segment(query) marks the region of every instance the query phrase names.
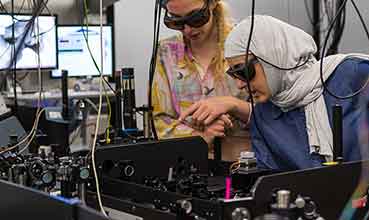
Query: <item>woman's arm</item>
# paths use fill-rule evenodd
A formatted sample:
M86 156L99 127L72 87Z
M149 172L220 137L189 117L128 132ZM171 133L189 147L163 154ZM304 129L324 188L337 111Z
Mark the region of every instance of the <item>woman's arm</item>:
M208 125L212 123L217 118L224 114L229 114L247 123L250 119L251 111L251 105L250 103L231 96L219 96L217 97L213 97L203 100L197 102L191 106L185 111L180 115L179 120L182 121L186 119L187 117L192 116L192 120L193 120L195 124L201 124Z

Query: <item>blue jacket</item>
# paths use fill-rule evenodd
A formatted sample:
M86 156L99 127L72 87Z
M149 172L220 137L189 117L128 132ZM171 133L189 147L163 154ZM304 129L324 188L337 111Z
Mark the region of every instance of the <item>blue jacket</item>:
M280 108L270 102L257 104L255 107L255 113L252 118L251 125L252 146L255 152L258 162L259 168L269 168L279 170L291 170L308 168L321 166L325 159L317 153L310 154L310 148L308 142L305 113L303 107L292 110L288 112L282 112ZM369 111L368 105L362 105L360 95L346 100L337 100L325 91L323 93L325 100L331 127L332 127L332 106L339 103L343 108L343 155L345 161L361 160L359 137L359 131L363 129L363 121L367 121L366 116ZM351 58L345 60L339 65L326 82L330 91L337 95L344 96L351 94L361 88L369 77L369 61L363 60L356 58ZM365 90L369 90L368 85Z

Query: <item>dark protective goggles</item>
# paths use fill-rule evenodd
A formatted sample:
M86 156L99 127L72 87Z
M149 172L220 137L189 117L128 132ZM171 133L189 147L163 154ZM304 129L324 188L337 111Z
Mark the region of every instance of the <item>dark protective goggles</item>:
M182 30L186 27L184 26L187 25L194 28L198 28L204 25L208 22L210 18L209 1L210 0L207 0L203 8L194 11L188 15L183 17L179 17L171 16L168 14L168 10L166 10L164 19L164 23L168 28L176 30Z
M237 64L226 71L226 75L227 74L233 78L235 78L245 82L247 81L251 81L255 76L255 70L254 65L259 62L258 61L256 58L254 58L250 60L247 65L244 63Z

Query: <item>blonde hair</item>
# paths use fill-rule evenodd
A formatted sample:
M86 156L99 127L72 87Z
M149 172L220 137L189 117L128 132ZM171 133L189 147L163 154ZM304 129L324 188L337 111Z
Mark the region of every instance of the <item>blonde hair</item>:
M216 27L217 31L217 51L215 59L215 64L214 75L215 83L222 83L223 80L225 76L226 61L225 63L224 59L224 44L227 36L230 32L233 26L232 18L231 18L228 5L226 4L224 0L197 0L202 2L209 1L209 5L215 6L212 12ZM184 39L186 44L188 44L187 40ZM169 2L170 0L166 1Z
M217 53L215 63L215 71L214 69L215 78L216 82L223 79L225 71L226 65L224 61L224 44L227 36L231 30L233 26L233 24L231 18L229 14L229 10L227 4L222 0L209 0L216 4L216 5L213 11L213 13L217 30L218 35L217 38Z

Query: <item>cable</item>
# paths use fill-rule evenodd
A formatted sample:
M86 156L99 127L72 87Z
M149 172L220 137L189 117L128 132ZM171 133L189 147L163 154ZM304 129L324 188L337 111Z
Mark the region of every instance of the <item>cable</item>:
M100 70L100 68L99 68L90 48L88 40L88 34L87 32L87 36L84 31L83 29L82 33L86 43L87 48L89 52L91 58L93 62L95 67L101 76L101 74L103 74ZM85 0L83 2L83 14L86 20L86 22L83 21L85 19L82 19L82 22L87 28L86 30L88 31L88 18L87 14L88 12L87 1ZM103 79L105 83L114 94L114 95L119 97L119 98L123 100L123 99L112 87L108 81L104 78Z
M83 30L82 32L89 52L92 60L94 64L100 75L99 86L99 107L98 107L96 123L94 136L93 141L92 148L90 152L87 156L91 155L92 168L96 187L96 191L98 203L101 211L104 216L108 217L104 209L101 197L99 181L97 173L95 156L98 132L100 125L100 121L102 105L102 98L103 80L107 84L109 88L113 91L116 96L117 94L111 86L104 78L103 73L104 69L103 62L103 25L102 4L102 0L100 0L100 50L101 66L101 70L98 66L93 56L89 46L88 39L88 32L86 37L86 35ZM87 28L88 28L87 4L87 0L84 0L84 4L83 8L85 17L86 18ZM104 89L105 93L107 91ZM107 96L108 103L109 101ZM110 119L109 121L108 123L110 123Z
M102 76L102 72L99 68L90 48L88 40L88 18L87 14L88 9L86 0L84 0L83 5L83 13L86 20L86 22L85 23L83 18L81 19L84 24L86 25L87 29L87 35L83 30L82 33L84 38L86 42L87 48L89 52L91 58L93 62L95 67L101 76ZM109 109L108 124L108 128L106 131L107 138L106 139L109 143L110 138L108 138L110 134L110 130L109 130L111 126L110 122L111 114L111 108L110 101L106 92L105 87L104 88L105 93L107 100ZM105 83L114 94L114 95L118 97L119 99L124 100L124 99L118 92L114 90L107 80L103 77L102 79L103 79ZM133 136L128 135L126 135L132 139Z
M103 76L103 51L102 53L103 47L102 48L103 42L102 34L103 32L102 25L102 20L101 23L100 29L101 35L100 34L101 58L101 70L99 69L90 49L88 39L88 11L87 2L88 1L84 0L83 7L85 17L86 21L85 26L86 24L86 30L87 34L84 33L84 30L82 30L83 35L86 42L86 43L90 56L92 59L96 68L101 76ZM103 83L104 95L105 95L108 107L108 123L106 133L106 140L109 145L110 142L110 138L111 118L112 110L110 102L109 97L106 91L105 85ZM115 94L117 96L116 92L106 80L106 79L102 77L104 81Z
M6 13L6 14L10 14L9 13L4 5L1 0L0 1L0 9ZM23 9L25 5L26 0L23 0L19 9L17 13L18 14L20 14ZM31 21L29 20L24 20L15 18L15 20L20 21ZM42 1L50 14L51 14L49 9L47 7L44 1ZM30 9L29 5L29 1L28 4L28 6Z
M25 72L23 76L19 77L18 76L17 83L20 84L31 72L32 71L28 71L26 72Z
M21 6L18 11L17 13L19 14L23 9L23 8L25 4L25 0L23 0L21 4Z
M24 148L19 151L20 154L24 152L29 146L32 142L37 132L38 124L39 126L39 121L40 117L45 109L43 109L39 111L35 121L34 126L32 129L32 133L30 133L31 137L28 142L25 146Z
M240 168L241 163L239 160L235 162L230 165L229 170L230 175L234 173Z
M74 135L75 136L71 137L71 140L69 144L71 145L72 144L76 141L80 134L82 129L81 130L81 126L79 126L74 133ZM94 126L95 128L95 124L94 123L90 123L86 125L86 130L89 126L90 127Z
M98 108L95 104L95 103L92 102L89 98L85 98L84 101L88 102L96 112L98 112Z
M335 94L331 91L329 89L324 80L323 75L323 67L325 52L328 40L330 33L332 30L337 19L342 12L346 6L347 0L344 0L331 24L330 25L327 35L325 39L322 51L322 57L320 63L320 79L323 86L324 91L327 91L328 94L337 99L342 100L349 99L354 97L361 93L367 86L369 83L369 78L366 82L363 86L363 87L359 89L351 94L344 96L340 96ZM355 3L354 0L350 0L353 5L360 19L361 23L363 26L369 41L369 33L366 25L363 19L362 20L362 16Z
M30 139L26 145L20 152L21 153L27 149L32 142L35 136L36 136L39 119L41 115L40 113L41 107L41 102L42 86L42 82L41 63L40 52L41 51L37 50L37 57L38 71L38 75L39 93L37 105L37 109L36 114L38 117L36 117L37 121L36 125L32 130L32 135ZM40 44L40 36L39 21L39 17L37 17L36 30L37 31L36 38L37 44Z
M250 95L251 109L254 122L256 128L264 142L266 147L269 151L273 153L273 149L268 143L262 132L258 125L255 112L254 105L255 105L251 91L252 91L251 88L250 81L247 76L246 78L246 82L248 91ZM252 0L251 13L251 23L246 50L245 63L247 67L249 51L254 27L255 9L255 0ZM284 69L289 70L300 67L297 65L296 67L292 68L278 68L283 70ZM266 60L260 59L263 61L275 67L275 69L279 67L271 64L271 63L264 61ZM300 65L300 66L305 65L307 61L304 62L304 63ZM273 154L277 157L279 157L278 154ZM280 157L280 161L284 161Z
M15 113L16 116L18 109L17 95L16 84L16 65L17 61L16 57L14 60L14 56L16 53L16 45L14 42L12 48L11 52L11 56L13 60L12 66L13 74L12 73L13 79L13 85L14 101L14 105L13 110ZM12 41L15 41L15 23L14 16L15 18L14 11L14 0L11 0L11 9L12 27Z
M110 136L110 130L112 126L111 125L111 120L112 110L110 102L108 95L106 91L105 85L103 83L104 93L105 95L108 108L108 123L106 131L106 143L109 144L110 144L111 141Z
M44 7L41 7L46 4L47 4L48 0L44 3L42 5L43 0L40 0L38 5L36 5L32 12L32 15L25 27L25 31L22 33L23 35L20 40L18 48L17 47L14 55L11 60L8 67L6 68L8 73L9 71L10 73L11 68L14 64L12 63L16 62L16 60L22 48L21 45L23 45L30 30L34 25L34 21L36 17L38 17L41 13Z
M158 47L159 43L160 23L161 13L161 6L162 8L161 0L156 0L155 2L154 17L154 28L153 45L152 54L150 62L149 73L149 78L148 99L148 108L152 110L152 88L153 80L155 72L157 56ZM155 140L158 140L158 136L155 127L154 119L152 113L150 119L150 121L153 134Z
M41 63L39 51L38 52L37 56L38 60L38 76L39 90L39 94L37 104L36 117L33 125L31 130L27 136L19 142L13 146L6 149L0 152L0 155L7 152L12 150L16 148L25 142L29 139L29 140L25 147L21 150L22 152L26 149L27 149L30 144L34 138L35 136L39 121L39 119L44 109L41 109L41 95L42 91L41 87L42 83L41 70ZM36 27L37 32L38 34L39 33L39 22L37 22L37 29ZM39 42L39 35L37 34L37 37L36 37L38 44ZM33 21L34 23L34 18Z
M101 74L103 71L104 66L103 65L103 43L103 36L102 38L103 32L103 11L102 0L100 0L100 42L101 68L99 86L100 91L99 100L99 105L97 118L93 143L91 151L92 157L92 167L96 186L96 190L98 202L101 211L104 216L108 217L105 211L103 206L100 192L100 188L99 181L97 173L95 156L96 150L97 139L100 122L101 111L102 105L102 99L103 79L103 75Z
M358 15L362 25L364 29L368 39L369 41L369 32L366 24L365 23L365 22L355 2L353 1L355 0L351 0L351 4L352 3L357 14Z
M329 55L336 54L338 50L338 46L343 34L345 24L346 12L344 9L341 14L340 12L337 22L338 21L334 27L334 33L331 42L330 46L327 53ZM344 0L338 0L336 3L336 9L339 10L339 6L341 6L343 1ZM329 22L331 22L330 20ZM332 10L333 12L333 9Z
M16 148L18 147L28 140L33 134L33 133L37 128L39 121L39 119L41 115L45 109L41 109L36 116L33 126L30 133L20 141L16 144L0 152L0 156L1 155L7 152L11 151Z
M10 43L7 48L2 52L0 54L0 59L4 56L10 47Z
M302 56L299 61L296 65L297 66L291 67L280 67L258 56L254 55L257 59L259 59L275 68L278 68L276 69L287 71L296 69L301 67L308 63L310 59L309 58L311 57L307 57L303 63L299 64L302 58ZM247 56L246 57L247 59Z
M7 14L9 14L6 8L3 4L1 0L0 0L0 4L1 10L5 12Z
M314 27L320 24L322 20L322 18L319 18L319 21L314 21L313 17L312 16L309 8L307 2L309 0L304 0L304 4L307 15L310 22Z
M85 24L87 32L87 34L84 33L84 30L82 30L83 35L86 42L87 47L91 58L94 64L100 75L101 76L103 72L99 68L94 58L91 50L89 46L88 37L88 11L87 2L88 1L84 0L83 6L84 16L86 20ZM104 90L104 94L106 98L108 107L108 124L106 132L106 137L107 143L110 143L110 137L111 120L112 110L109 97L106 91L105 85L103 85ZM105 83L113 92L113 93L121 99L123 99L122 97L117 94L117 93L106 80L104 77L103 79ZM102 31L101 29L101 33L103 33ZM103 57L100 58L103 59ZM102 51L102 46L101 49Z

